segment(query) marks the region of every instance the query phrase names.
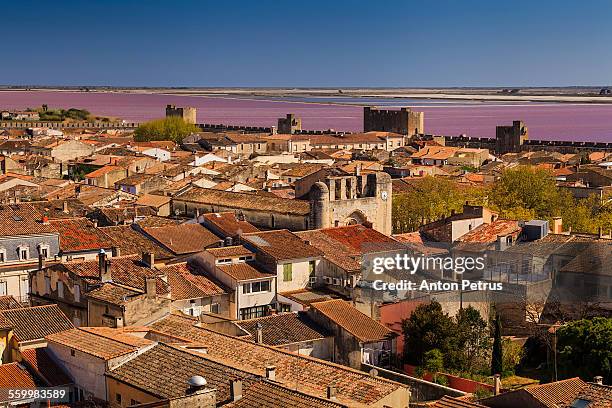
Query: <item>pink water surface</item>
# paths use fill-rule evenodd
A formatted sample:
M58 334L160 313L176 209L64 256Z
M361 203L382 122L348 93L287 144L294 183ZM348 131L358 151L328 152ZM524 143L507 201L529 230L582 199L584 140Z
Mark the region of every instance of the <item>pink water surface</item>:
M292 112L302 119L304 129L330 129L353 131L361 131L363 118L360 106L213 97L115 93L41 91L0 91L0 109L22 109L46 104L52 107L71 107L84 108L98 115L119 117L129 121L141 121L163 117L166 104L174 104L178 106L193 106L197 108L198 122L205 123L260 126L273 126L278 118ZM465 134L469 136L494 137L496 124L511 124L512 120L523 120L529 126L531 139L612 142L612 104L541 104L537 103L511 104L484 103L480 104L456 103L440 106L422 104L417 101L413 109L425 112L426 133L449 135Z

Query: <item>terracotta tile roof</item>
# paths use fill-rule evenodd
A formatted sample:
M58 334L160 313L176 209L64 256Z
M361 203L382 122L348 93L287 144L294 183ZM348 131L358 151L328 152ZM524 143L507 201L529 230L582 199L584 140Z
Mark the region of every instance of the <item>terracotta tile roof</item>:
M143 264L138 256L122 256L120 257L109 258L110 264L110 270L113 283L141 292L145 292L145 278L150 277L156 277L157 281L156 290L159 295L169 294L169 287L160 277L161 273L157 269L152 269ZM89 261L85 261L67 262L60 264L50 266L49 268L57 268L71 272L79 276L86 278L93 283L99 281L99 271L98 260L93 260Z
M192 188L175 196L175 200L178 200L220 206L228 208L253 210L267 212L298 215L308 215L310 212L310 204L308 201L293 199L284 199L272 196L266 196L249 193L223 191L211 189L191 187Z
M144 252L149 252L154 254L156 260L172 258L173 254L144 235L136 230L130 225L118 225L120 226L101 227L100 230L104 231L110 238L113 246L118 248L122 255L140 255Z
M254 384L243 391L243 397L237 401L224 405L224 407L231 408L251 408L255 407L260 408L338 408L347 407L349 406L322 398L314 397L296 390L290 389L268 381L262 381Z
M257 279L270 278L275 276L274 274L266 273L260 271L249 264L245 263L234 263L236 264L218 265L217 264L217 268L223 272L237 281L242 281L246 280Z
M130 333L127 328L113 328L100 326L102 327L79 327L80 330L102 337L129 345L135 347L145 347L153 344L154 342L145 338L139 337Z
M0 311L0 315L12 324L14 334L18 341L22 342L41 339L50 334L70 329L74 327L70 321L57 305L49 305L30 307Z
M371 228L359 224L346 226L330 228L319 230L323 233L347 247L351 248L359 253L378 251L388 251L405 249L405 246L392 238L381 233Z
M315 163L302 163L304 164L299 164L283 172L282 176L286 177L301 178L309 175L316 172L326 165Z
M95 227L93 223L86 218L74 218L70 219L53 220L49 221L50 225L60 234L60 250L64 253L70 252L87 251L102 249L110 249L112 246L112 240L104 231Z
M459 148L455 147L437 146L428 146L421 148L418 152L413 153L411 157L416 158L424 159L441 160L445 160L455 155Z
M323 232L322 230L311 230L307 231L296 232L295 234L305 242L323 252L325 259L349 273L358 273L361 269L361 252L344 245Z
M0 220L3 220L0 224L0 236L31 235L45 233L56 233L55 229L51 225L42 223L42 214L37 211L34 207L28 204L12 204L8 205L0 205Z
M612 407L612 386L602 385L591 383L587 383L574 398L592 402L588 406L588 408L607 408ZM573 408L574 406L570 405L573 401L569 401L563 408Z
M136 387L160 398L174 398L186 395L188 389L187 382L192 376L199 375L205 378L208 387L217 389L217 402L227 401L230 397L230 380L239 379L246 381L243 386L248 387L252 373L217 362L205 356L176 347L161 343L142 353L118 367L106 373L107 376Z
M248 332L254 337L256 334L256 325L260 324L262 328L263 343L268 345L275 346L285 345L294 343L311 341L321 339L332 335L314 322L304 313L283 313L254 319L237 321L239 322L235 323Z
M104 283L96 288L86 293L86 297L116 305L123 305L129 302L134 298L143 295L143 291L135 291L113 283Z
M143 229L146 233L175 254L184 254L198 252L202 251L207 248L218 245L221 240L214 234L199 224L182 224L160 227L144 227Z
M550 408L568 407L587 386L587 383L576 377L568 379L540 385L530 386L518 390L505 393L482 400L482 403L487 406L491 404L504 404L504 406L516 405L529 406L535 405ZM587 405L590 407L610 407L606 401L603 405Z
M0 313L0 330L9 330L13 328L13 323L4 318Z
M259 232L259 229L246 221L237 219L234 213L230 212L224 212L220 213L214 213L204 214L203 217L206 221L211 224L224 236L229 236L231 237L245 233Z
M24 363L29 365L44 379L45 379L49 386L60 386L72 384L73 382L69 376L64 371L48 354L46 348L37 348L22 350L21 354L24 360Z
M137 351L138 347L116 340L94 334L79 328L64 331L46 336L47 341L59 344L105 360L107 360Z
M311 289L301 289L301 290L279 293L281 295L305 306L309 306L313 303L338 298L338 295Z
M190 318L172 314L150 325L151 328L159 332L179 336L190 341L209 345L207 359L218 361L262 373L267 365L274 365L276 369L276 381L293 388L297 382L301 392L318 397L325 397L327 386L334 385L337 389L338 402L366 406L371 406L391 393L401 389L408 389L404 385L378 377L373 377L364 372L321 360L288 352L215 332L207 329L194 326L198 321ZM173 361L172 366L178 366Z
M584 248L583 251L561 268L559 273L578 273L607 276L612 276L612 243L592 243Z
M216 248L210 248L205 251L209 253L216 258L236 257L254 255L254 253L245 247L241 245L231 246Z
M8 388L34 388L44 386L44 383L34 375L27 370L26 367L19 363L13 362L14 363L0 364L0 402L7 401L8 399Z
M313 246L307 244L295 234L287 230L276 230L242 235L243 241L257 248L257 250L262 252L278 261L298 259L323 257L323 252Z
M92 209L77 199L67 199L65 200L35 201L30 203L39 213L47 215L51 220L68 218L83 217ZM64 204L67 208L67 212L64 212Z
M10 309L21 308L22 306L13 296L9 295L4 295L6 296L0 296L0 310L5 310Z
M160 269L161 272L166 274L170 286L171 298L175 300L184 299L192 299L210 297L227 293L220 283L217 283L205 276L192 273L188 265L184 263L174 265Z
M521 232L521 228L516 220L496 220L489 224L483 224L464 235L459 238L457 241L471 243L492 243L497 241L497 237L511 234L516 235Z
M456 398L445 396L441 399L430 405L427 406L430 408L486 408L486 406Z
M121 167L117 166L108 165L103 167L102 167L91 172L85 175L86 178L96 178L104 175L105 174L116 171L125 171L125 169Z
M170 197L166 196L150 194L145 194L136 199L136 204L154 207L154 208L158 208L166 204L170 203L171 199Z
M345 301L336 299L311 304L311 308L319 312L336 324L354 336L362 343L374 342L386 340L396 334L378 322L365 315Z
M579 392L586 386L586 383L579 378L570 378L572 379L563 380L546 384L533 386L524 388L524 390L547 407L554 408L558 407L561 402L571 403Z

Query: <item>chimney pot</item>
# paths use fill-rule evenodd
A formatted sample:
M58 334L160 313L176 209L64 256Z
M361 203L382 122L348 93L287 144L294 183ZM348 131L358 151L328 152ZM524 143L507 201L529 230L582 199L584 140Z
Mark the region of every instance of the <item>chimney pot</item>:
M69 212L68 205L67 201L63 201L63 211L64 213L68 213Z
M336 400L336 387L334 386L328 386L327 389L327 399L332 400Z
M145 277L145 292L147 297L155 297L156 295L156 278L154 277Z
M266 366L265 369L265 374L267 379L271 381L275 381L275 373L276 367L274 366Z
M495 374L494 377L494 395L498 395L500 394L501 386L500 374Z
M258 344L262 344L263 342L263 332L261 323L258 322L256 325L256 331L255 342Z
M144 264L150 268L153 268L155 264L155 260L154 253L150 252L143 252L142 255L142 261Z
M230 394L232 401L237 401L241 399L243 395L242 394L242 387L243 385L241 380L232 380L231 383Z
M593 383L594 381L594 383L599 385L603 385L603 377L601 376L596 376L595 375Z

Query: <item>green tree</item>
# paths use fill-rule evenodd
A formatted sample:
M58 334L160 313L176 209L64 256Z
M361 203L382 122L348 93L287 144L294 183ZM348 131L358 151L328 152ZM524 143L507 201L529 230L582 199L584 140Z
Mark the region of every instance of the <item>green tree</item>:
M432 349L424 353L423 360L423 369L433 375L433 381L436 382L437 378L437 374L443 370L444 366L443 355L440 350L436 349Z
M141 125L135 130L134 137L135 141L150 141L169 140L179 142L187 136L201 130L196 126L186 122L181 118L177 117L169 117L162 119L154 120Z
M454 341L456 333L456 323L447 314L443 312L440 303L433 301L431 303L419 305L414 311L409 318L402 321L402 330L404 337L404 355L407 362L414 365L423 365L426 353L431 350L437 349L441 352L445 359L451 356L454 348Z
M502 218L514 219L537 218L549 219L560 214L561 197L552 173L545 169L529 166L519 166L504 171L492 190L490 200L493 206L499 211Z
M501 321L499 315L494 319L494 325L493 329L494 333L493 338L493 346L491 362L491 375L500 374L500 376L503 372L503 351L502 344L501 325Z
M409 181L408 190L393 196L392 211L394 232L398 233L414 231L423 225L450 215L453 211L460 212L465 201L475 204L486 204L487 193L484 188L468 186L460 186L457 182L447 179L427 176L422 178Z
M490 340L487 322L482 317L479 311L471 306L467 306L469 307L460 309L456 316L457 324L457 350L459 354L457 361L459 369L472 373L481 363L485 361L485 357L490 347Z
M577 374L584 379L590 381L595 376L602 375L606 384L612 382L612 318L596 317L592 319L584 319L571 322L557 329L557 347L560 372L566 377L573 376Z

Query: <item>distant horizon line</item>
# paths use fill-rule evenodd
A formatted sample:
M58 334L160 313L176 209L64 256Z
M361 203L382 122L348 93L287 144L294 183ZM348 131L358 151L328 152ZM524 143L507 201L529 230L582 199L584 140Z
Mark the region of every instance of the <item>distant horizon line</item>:
M285 90L353 90L368 89L375 90L430 89L444 90L449 89L483 90L488 89L510 89L514 88L535 89L579 89L602 88L610 88L612 85L571 85L549 86L512 85L496 86L409 86L152 86L91 85L84 84L80 85L53 85L31 84L0 84L0 90L5 89L12 89L19 90L31 88L52 89L80 89L84 88L95 89L191 89L199 90L214 89L232 89Z

